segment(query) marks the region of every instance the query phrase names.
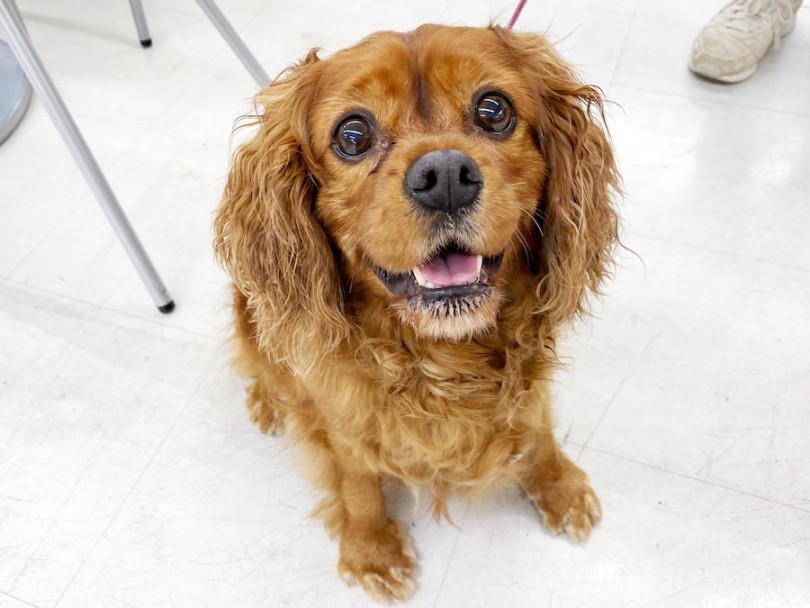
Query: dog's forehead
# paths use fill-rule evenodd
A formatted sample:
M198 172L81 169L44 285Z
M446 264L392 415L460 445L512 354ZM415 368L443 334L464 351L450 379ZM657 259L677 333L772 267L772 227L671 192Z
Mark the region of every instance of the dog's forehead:
M425 26L405 34L389 32L378 33L324 61L317 113L328 125L349 113L365 111L373 115L376 120L390 128L418 123L424 126L447 126L464 118L468 113L473 95L489 89L514 90L525 86L520 74L511 63L508 53L491 31L484 28L456 28L437 26Z

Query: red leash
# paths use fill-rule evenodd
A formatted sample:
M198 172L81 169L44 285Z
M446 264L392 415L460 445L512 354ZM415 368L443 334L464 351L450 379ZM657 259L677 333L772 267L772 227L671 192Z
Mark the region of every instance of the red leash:
M520 15L527 1L528 0L520 0L520 1L513 14L509 22L508 21L507 29L512 29Z

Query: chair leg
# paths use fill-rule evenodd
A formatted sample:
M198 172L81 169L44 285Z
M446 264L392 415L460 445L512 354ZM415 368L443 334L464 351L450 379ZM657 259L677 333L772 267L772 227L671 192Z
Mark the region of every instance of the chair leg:
M217 6L213 0L195 0L237 56L254 79L261 89L269 85L270 79L264 70Z
M130 4L141 46L147 48L151 46L152 42L141 0L130 0Z
M159 310L164 313L172 312L174 303L142 245L90 150L33 47L13 0L0 0L0 29L6 36L7 42L78 166L139 275Z

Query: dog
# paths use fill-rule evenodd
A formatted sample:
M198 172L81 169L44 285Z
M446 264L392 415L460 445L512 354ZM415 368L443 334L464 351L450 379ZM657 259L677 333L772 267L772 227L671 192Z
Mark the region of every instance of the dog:
M313 51L257 95L253 135L236 150L214 226L215 253L233 280L237 368L251 380L246 401L253 421L265 432L289 431L302 447L324 498L316 510L339 541L339 574L380 601L405 600L414 590L415 552L403 527L387 515L381 485L385 478L399 481L428 495L436 515L446 515L448 496L472 496L503 486L519 486L538 510L548 530L584 541L601 516L601 506L585 474L564 454L553 436L549 386L558 361L554 343L574 318L582 317L612 271L619 230L617 202L622 190L605 124L602 91L582 83L545 37L496 27L474 28L425 25L409 33L380 32L323 60Z

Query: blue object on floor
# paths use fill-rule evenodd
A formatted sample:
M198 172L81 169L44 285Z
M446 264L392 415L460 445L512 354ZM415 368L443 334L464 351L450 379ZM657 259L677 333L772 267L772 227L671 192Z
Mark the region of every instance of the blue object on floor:
M0 144L4 141L14 130L24 115L30 103L31 95L31 88L29 83L8 45L0 39Z

